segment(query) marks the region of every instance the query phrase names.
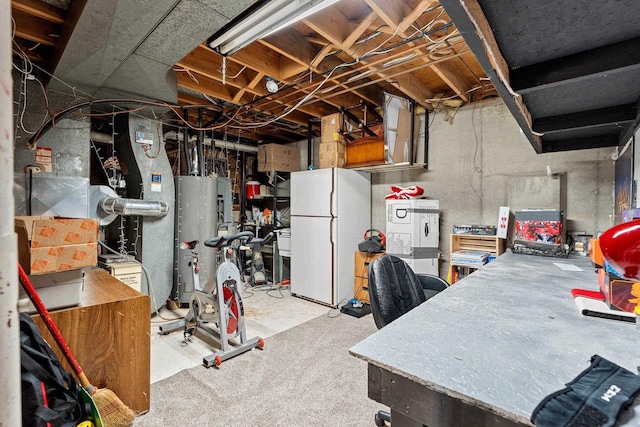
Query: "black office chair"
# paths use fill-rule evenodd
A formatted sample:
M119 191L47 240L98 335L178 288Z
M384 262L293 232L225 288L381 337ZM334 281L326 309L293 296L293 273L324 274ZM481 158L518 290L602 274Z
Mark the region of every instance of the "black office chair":
M370 305L374 320L378 329L382 328L448 287L449 283L437 276L426 274L415 274L407 263L394 255L385 255L372 261L369 266L368 279L368 285ZM384 427L385 421L390 422L390 413L380 410L375 416L375 425Z

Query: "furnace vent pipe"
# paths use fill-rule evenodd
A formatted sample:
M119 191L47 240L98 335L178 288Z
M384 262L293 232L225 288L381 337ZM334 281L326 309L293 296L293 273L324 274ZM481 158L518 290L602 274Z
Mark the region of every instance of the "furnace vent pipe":
M247 152L254 153L258 153L258 146L254 146L235 142L219 140L220 139L214 139L212 144L212 138L205 136L203 141L205 145L214 145L217 148L226 148L230 150ZM165 140L167 139L177 141L184 141L184 137L183 134L172 131L168 131L163 135ZM191 142L195 140L195 138L190 138Z
M164 217L168 212L168 203L161 201L149 201L133 199L127 199L115 197L107 197L100 202L100 206L108 215L135 215L157 217Z

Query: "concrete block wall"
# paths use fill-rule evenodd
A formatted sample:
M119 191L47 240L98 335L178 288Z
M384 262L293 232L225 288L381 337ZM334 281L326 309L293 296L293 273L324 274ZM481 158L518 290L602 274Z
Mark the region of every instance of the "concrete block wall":
M502 101L497 99L460 108L449 122L452 112L440 112L430 116L429 161L428 169L372 174L372 227L385 230L385 195L390 193L390 184L403 186L420 185L425 191L425 197L440 200L441 219L440 228L440 249L441 253L440 276L446 277L449 265L449 236L455 224L474 224L497 225L499 206L509 206L512 212L526 208L546 208L561 196L551 193L558 190L560 174L566 174L566 209L567 229L595 235L612 225L614 177L614 162L609 158L614 148L605 148L556 153L536 154ZM547 165L551 168L552 176L547 175Z

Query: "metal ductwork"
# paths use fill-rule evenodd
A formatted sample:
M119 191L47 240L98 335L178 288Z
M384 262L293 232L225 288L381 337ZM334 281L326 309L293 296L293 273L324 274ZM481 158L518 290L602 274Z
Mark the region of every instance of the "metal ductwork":
M108 215L135 215L157 217L164 217L168 212L168 207L167 203L160 201L149 201L133 199L126 199L115 197L108 197L101 201L100 206Z
M115 146L121 166L129 172L123 176L126 182L126 192L121 200L110 195L102 200L113 199L102 204L101 210L116 213L123 212L125 216L120 215L120 221L115 221L107 228L109 241L118 240L119 244L130 254L135 254L136 259L142 263L150 273L152 286L143 286L142 290L152 297L152 311L163 306L169 297L173 286L174 216L172 212L167 213L167 208L175 206L175 191L172 171L164 147L159 138L155 121L141 117L127 114L122 114L114 117L116 139ZM148 145L136 142L137 132L144 132L145 138L155 147L159 145L157 155L150 156L147 150ZM143 212L151 214L142 216Z

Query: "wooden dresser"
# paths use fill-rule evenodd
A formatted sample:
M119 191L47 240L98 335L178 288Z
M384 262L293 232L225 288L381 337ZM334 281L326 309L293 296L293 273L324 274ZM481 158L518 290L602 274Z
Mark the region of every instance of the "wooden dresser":
M368 281L368 275L369 265L372 260L385 255L385 253L370 253L355 251L355 270L354 293L354 297L358 300L369 304Z
M91 383L99 388L109 388L128 406L137 413L148 412L150 405L150 298L129 287L102 269L86 271L80 305L66 309L52 310L50 314ZM40 329L44 338L48 341L66 369L73 372L39 315L33 314L33 318Z

